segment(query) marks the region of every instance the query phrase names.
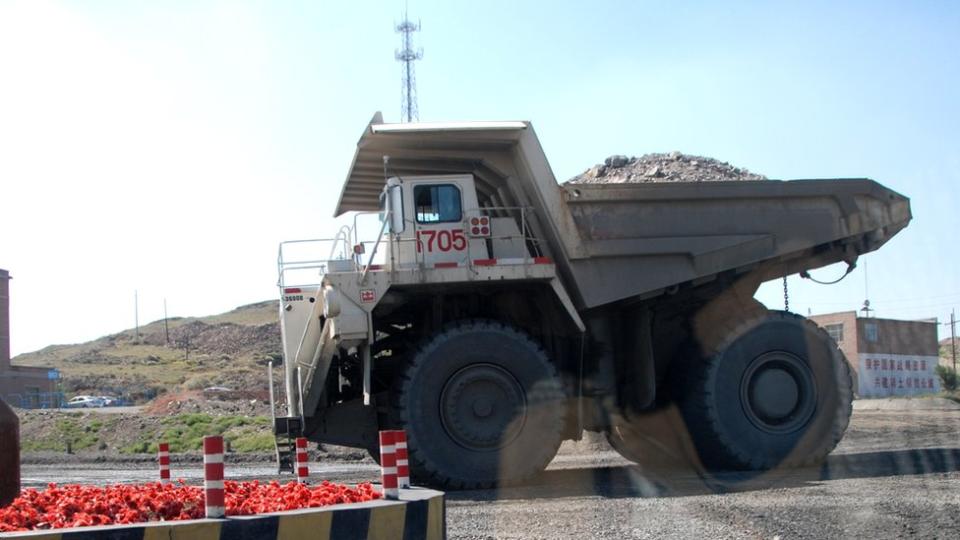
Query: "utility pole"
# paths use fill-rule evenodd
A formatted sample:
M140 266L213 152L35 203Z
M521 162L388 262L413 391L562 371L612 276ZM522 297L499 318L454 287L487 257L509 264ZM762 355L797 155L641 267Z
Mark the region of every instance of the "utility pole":
M951 330L951 341L952 359L953 369L956 374L957 367L957 356L956 345L955 322L955 313L953 309L951 311L951 318L950 322Z
M138 308L138 292L139 291L135 290L135 336L137 344L140 344L139 319Z
M163 301L164 309L164 320L165 340L166 346L169 347L169 332L168 323L167 304L166 297Z
M869 293L868 283L867 264L865 260L863 264L864 272L864 282L865 298L863 306L860 311L864 311L864 318L870 318L871 311L876 311L870 308Z

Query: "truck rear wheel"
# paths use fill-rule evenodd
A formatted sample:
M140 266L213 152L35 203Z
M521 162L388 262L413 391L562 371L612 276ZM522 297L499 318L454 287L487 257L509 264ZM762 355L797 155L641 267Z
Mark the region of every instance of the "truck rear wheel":
M779 466L799 466L819 462L836 446L846 429L851 413L852 393L850 372L845 358L827 334L812 322L790 313L772 311L742 323L720 343L705 360L690 366L680 409L701 461L710 470L764 470Z
M399 422L407 431L410 462L414 475L430 483L459 488L489 487L497 483L518 481L542 471L555 455L561 441L564 422L565 396L555 369L540 346L522 332L497 322L472 320L450 326L433 338L417 352L400 381L400 387L395 396Z

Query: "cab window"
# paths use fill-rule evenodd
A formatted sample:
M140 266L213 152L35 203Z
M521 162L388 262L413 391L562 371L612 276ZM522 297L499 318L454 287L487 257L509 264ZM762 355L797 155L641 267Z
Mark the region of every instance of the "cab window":
M440 184L436 185L422 185L414 186L414 200L417 223L431 223L458 222L462 220L461 203L461 195L458 187L451 184Z

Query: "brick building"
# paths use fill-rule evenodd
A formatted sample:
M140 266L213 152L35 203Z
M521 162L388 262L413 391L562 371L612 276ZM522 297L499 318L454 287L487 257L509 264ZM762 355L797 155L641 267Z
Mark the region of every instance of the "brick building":
M51 399L51 395L57 392L59 375L57 370L44 367L15 366L11 364L10 353L9 285L11 277L7 270L0 269L0 396L11 405L17 406L36 407L56 405Z
M854 389L860 397L877 397L898 395L915 395L940 392L940 381L934 370L939 361L939 352L936 321L912 321L863 317L858 317L856 311L849 311L808 317L829 333L850 362L854 377Z

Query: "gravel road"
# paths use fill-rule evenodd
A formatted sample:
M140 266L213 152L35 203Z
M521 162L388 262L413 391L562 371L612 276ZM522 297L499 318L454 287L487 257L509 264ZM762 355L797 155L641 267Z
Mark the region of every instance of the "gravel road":
M773 472L752 480L741 474L728 474L705 480L692 473L680 471L646 471L597 444L568 445L539 480L523 487L448 493L448 528L451 538L475 539L694 538L878 538L901 537L926 538L958 538L960 529L960 411L855 411L847 436L823 467ZM591 447L578 452L577 446Z
M523 486L447 493L447 523L450 538L479 539L692 538L930 538L958 538L960 530L960 410L856 410L844 441L822 467L771 472L759 477L733 473L707 479L686 471L649 471L625 461L597 438L565 445L546 473ZM31 465L23 468L24 485L38 485L54 479L59 482L87 482L142 481L154 478L150 468L74 466ZM374 480L378 470L372 462L311 464L311 472L334 481L352 482ZM227 476L271 478L270 467L238 465ZM179 470L174 463L173 474L194 481L201 477L195 464Z

